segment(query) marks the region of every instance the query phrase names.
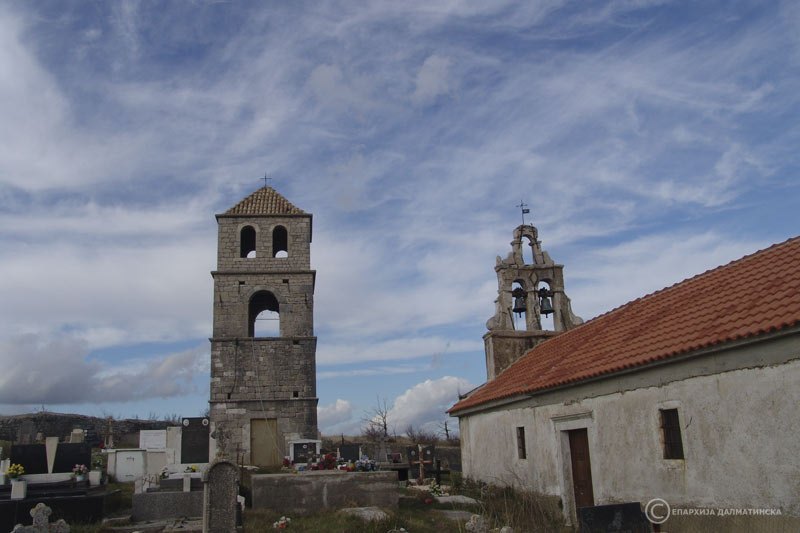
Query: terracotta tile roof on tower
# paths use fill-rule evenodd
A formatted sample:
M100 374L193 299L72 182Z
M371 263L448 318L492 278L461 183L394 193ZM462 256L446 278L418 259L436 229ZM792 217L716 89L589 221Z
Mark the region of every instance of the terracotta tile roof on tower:
M296 214L307 214L295 206L271 187L265 186L256 191L244 199L224 213L226 215L273 215Z
M628 303L536 346L497 377L454 405L449 412L453 413L494 401L583 381L682 355L723 343L800 325L800 236L791 239Z

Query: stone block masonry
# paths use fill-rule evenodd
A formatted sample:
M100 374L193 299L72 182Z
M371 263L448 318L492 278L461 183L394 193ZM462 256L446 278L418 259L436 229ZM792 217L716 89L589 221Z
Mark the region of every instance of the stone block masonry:
M323 509L337 509L356 506L358 507L371 506L386 508L397 508L399 501L399 487L397 473L392 471L346 473L338 471L321 471L298 474L282 474L252 475L250 479L253 509L271 509L284 514L304 515Z
M219 230L217 270L212 272L214 284L211 354L210 413L212 435L216 436L219 455L237 464L241 462L263 466L277 466L288 453L289 440L317 438L316 343L313 327L315 272L310 269L311 215L297 208L271 188L264 186L225 213L217 216ZM265 318L276 322L259 322Z

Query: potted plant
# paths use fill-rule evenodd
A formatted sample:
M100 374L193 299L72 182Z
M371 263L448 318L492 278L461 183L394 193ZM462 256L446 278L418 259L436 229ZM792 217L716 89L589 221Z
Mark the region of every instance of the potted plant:
M84 480L85 476L88 472L88 468L82 464L76 464L72 470L75 480L79 482Z
M6 473L11 480L12 490L10 499L24 499L27 492L27 481L20 477L25 473L24 467L20 464L11 464Z

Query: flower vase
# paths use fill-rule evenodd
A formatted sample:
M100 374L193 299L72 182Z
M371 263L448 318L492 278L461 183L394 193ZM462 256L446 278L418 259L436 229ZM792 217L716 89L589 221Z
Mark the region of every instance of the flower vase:
M85 480L85 476L82 474L77 474L79 475L75 475L75 481L77 482L81 482Z
M21 499L25 499L27 492L27 481L22 479L16 478L11 479L11 492L10 499L15 500Z

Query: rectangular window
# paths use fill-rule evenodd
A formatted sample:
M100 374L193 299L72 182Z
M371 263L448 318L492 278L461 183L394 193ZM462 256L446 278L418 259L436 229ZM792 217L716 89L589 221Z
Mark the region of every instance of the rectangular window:
M680 423L677 409L660 409L664 446L664 459L684 459L684 455L682 443Z
M520 459L526 459L525 427L517 427L516 430L518 457Z

